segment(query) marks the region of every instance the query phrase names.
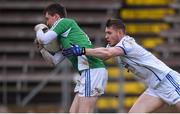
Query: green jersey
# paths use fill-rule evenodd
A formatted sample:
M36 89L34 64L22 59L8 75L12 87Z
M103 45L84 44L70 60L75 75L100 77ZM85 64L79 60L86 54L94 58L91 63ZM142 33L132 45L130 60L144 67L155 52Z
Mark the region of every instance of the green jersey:
M93 46L86 33L82 31L82 30L73 19L63 18L55 22L51 29L52 30L57 33L58 37L57 35L58 40L62 47L63 48L70 48L71 46L71 44L76 44L80 46L80 47L93 48ZM86 56L84 55L82 56L72 56L67 58L72 62L72 63L74 67L75 68L80 71L85 69L94 68L98 68L105 67L104 63L99 59L95 57L90 56Z

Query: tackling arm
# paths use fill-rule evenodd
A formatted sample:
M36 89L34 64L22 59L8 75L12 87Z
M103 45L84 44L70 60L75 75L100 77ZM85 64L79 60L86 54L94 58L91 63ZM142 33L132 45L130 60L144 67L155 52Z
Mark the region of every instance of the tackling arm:
M53 55L43 48L40 50L40 51L42 55L46 62L47 62L55 66L59 63L61 63L65 58L60 51L56 53Z
M100 58L105 60L116 56L120 56L124 54L124 53L122 49L118 47L114 47L106 48L101 47L99 48L93 48L95 49L87 48L85 49L86 55L93 56Z
M75 56L73 55L78 56L87 55L97 57L103 59L108 59L112 57L124 55L124 50L120 47L114 47L106 48L102 47L98 48L93 48L95 49L89 48L81 47L78 45L70 44L73 45L69 48L63 49L62 54L65 56Z

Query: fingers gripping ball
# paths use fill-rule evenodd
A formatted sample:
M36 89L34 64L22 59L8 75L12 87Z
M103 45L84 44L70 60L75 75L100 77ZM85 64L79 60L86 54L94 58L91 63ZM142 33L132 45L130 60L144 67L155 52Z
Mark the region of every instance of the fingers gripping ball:
M37 33L38 30L46 30L44 31L45 33L48 29L48 26L44 24L37 24L34 28L34 29Z
M39 42L37 38L34 40L34 43L38 49L39 50L41 50L43 47L43 45Z

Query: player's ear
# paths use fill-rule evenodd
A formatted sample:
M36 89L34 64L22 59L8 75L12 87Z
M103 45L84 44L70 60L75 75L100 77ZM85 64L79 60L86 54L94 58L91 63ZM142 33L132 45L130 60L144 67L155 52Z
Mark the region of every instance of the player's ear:
M59 14L55 13L54 16L57 20L58 19L61 18Z
M116 29L116 33L119 35L123 34L122 33L121 29Z
M124 35L124 32L121 28L120 30L119 28L118 33L120 36Z

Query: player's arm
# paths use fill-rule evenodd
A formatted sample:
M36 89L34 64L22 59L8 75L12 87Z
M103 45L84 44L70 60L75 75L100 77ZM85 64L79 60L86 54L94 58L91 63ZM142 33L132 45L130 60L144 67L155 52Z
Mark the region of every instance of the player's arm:
M99 48L93 48L95 49L87 48L85 50L85 54L91 56L97 57L103 59L108 59L116 56L120 56L124 54L124 50L123 52L122 48L118 47L113 47L107 48L101 47Z
M73 55L77 56L86 55L93 56L103 59L108 59L112 57L124 55L125 52L124 52L123 48L119 47L112 47L108 48L100 47L102 48L97 48L91 49L93 48L87 48L81 47L77 45L71 44L73 45L69 48L65 49L64 48L62 54L65 56L73 56Z
M51 30L50 29L49 31L48 28L45 24L39 24L35 26L34 29L36 33L36 36L38 40L41 44L47 44L51 42L52 41L57 38L57 33ZM48 30L47 32L42 31L45 29L46 29Z
M58 52L53 55L43 48L40 50L40 51L43 57L46 62L55 66L59 63L60 63L66 58L62 55L61 51Z

